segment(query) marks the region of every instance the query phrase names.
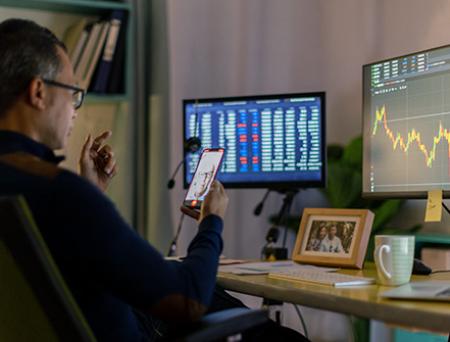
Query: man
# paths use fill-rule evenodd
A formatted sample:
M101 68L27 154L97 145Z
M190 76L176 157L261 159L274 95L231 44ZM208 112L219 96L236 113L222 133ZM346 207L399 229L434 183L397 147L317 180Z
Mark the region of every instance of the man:
M344 251L342 245L341 239L337 236L336 237L337 232L337 228L335 224L333 224L330 228L328 234L322 241L320 245L320 251L322 252L343 253Z
M63 159L54 155L52 150L64 148L83 98L84 91L76 86L72 67L64 46L50 31L30 21L12 19L0 23L0 195L24 194L39 228L63 276L99 341L146 341L150 337L133 309L169 321L189 321L197 319L206 311L213 292L218 261L222 248L221 230L228 199L220 183L214 183L202 206L198 233L190 245L186 259L182 262L168 262L150 245L136 234L124 221L103 192L116 172L116 163L111 148L104 143L111 133L106 132L95 138L88 136L81 151L79 176L56 165Z

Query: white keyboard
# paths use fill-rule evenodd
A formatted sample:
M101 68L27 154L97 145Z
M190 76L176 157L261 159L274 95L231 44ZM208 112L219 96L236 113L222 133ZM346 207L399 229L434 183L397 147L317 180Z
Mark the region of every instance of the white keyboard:
M327 285L338 287L343 286L364 285L375 284L375 278L353 276L332 272L326 272L318 270L310 270L306 269L300 270L301 269L294 270L277 270L276 272L272 272L268 274L269 278L289 280Z

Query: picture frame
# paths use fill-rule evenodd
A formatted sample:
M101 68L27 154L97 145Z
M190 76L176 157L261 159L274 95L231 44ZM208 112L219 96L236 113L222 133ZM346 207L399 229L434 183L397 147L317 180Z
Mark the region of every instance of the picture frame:
M294 250L293 249L292 260L301 263L362 269L372 226L374 218L374 214L369 209L345 209L323 208L305 208L302 216Z

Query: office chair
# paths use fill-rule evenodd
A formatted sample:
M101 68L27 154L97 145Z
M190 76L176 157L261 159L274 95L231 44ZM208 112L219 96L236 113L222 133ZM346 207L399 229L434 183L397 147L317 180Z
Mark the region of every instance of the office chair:
M240 341L243 333L253 328L257 328L269 321L268 315L266 310L242 308L232 308L208 314L198 321L188 326L178 326L176 330L172 328L173 333L167 336L165 340L170 341L196 342L215 341Z
M0 341L96 341L94 335L60 273L36 225L24 198L20 196L13 197L0 197ZM265 311L236 308L221 311L204 316L200 321L186 327L175 336L168 337L175 340L193 342L223 340L230 336L234 339L243 331L266 323L268 319Z
M23 197L0 198L0 341L96 341L94 336L58 270L38 229Z

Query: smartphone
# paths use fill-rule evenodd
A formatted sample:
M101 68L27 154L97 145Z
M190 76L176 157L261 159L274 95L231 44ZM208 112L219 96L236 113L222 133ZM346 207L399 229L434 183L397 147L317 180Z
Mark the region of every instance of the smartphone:
M212 183L216 177L222 161L224 153L224 148L208 148L203 150L198 163L196 169L182 205L180 209L186 214L197 219L200 214L199 210L203 201L209 190Z

